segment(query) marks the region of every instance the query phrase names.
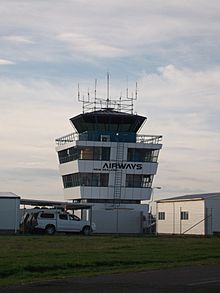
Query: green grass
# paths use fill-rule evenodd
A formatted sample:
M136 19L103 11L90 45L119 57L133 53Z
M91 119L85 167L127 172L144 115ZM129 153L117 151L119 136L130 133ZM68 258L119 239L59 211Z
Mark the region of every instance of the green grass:
M58 235L52 236L36 235L34 236L0 236L0 285L4 285L22 283L41 280L87 275L131 271L139 271L149 269L165 268L197 264L205 264L220 263L220 238L214 237L207 238L191 237L160 237L138 236L96 236L86 237L79 235Z

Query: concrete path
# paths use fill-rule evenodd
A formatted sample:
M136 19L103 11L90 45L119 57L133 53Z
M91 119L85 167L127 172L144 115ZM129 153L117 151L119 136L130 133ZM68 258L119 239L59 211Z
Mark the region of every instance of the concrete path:
M109 293L118 292L134 293L145 292L150 293L173 292L177 293L182 292L215 293L220 292L220 265L203 265L201 266L197 266L171 269L151 270L143 272L133 273L125 273L99 276L95 277L85 277L75 278L30 284L21 286L5 287L0 288L0 293L48 293L50 292L57 293L63 292L68 293L73 292L80 293L78 292L101 293L105 292Z

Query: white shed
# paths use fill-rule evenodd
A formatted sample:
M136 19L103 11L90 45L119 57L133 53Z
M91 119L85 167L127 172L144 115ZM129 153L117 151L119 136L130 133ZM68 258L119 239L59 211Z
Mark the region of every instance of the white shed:
M20 215L20 197L13 193L9 192L0 192L0 232L3 233L9 233L7 232L13 233L17 233L19 229Z
M160 200L156 202L156 230L158 234L180 234L209 235L217 233L220 233L220 193L207 193L205 194L197 194L187 195L176 197Z

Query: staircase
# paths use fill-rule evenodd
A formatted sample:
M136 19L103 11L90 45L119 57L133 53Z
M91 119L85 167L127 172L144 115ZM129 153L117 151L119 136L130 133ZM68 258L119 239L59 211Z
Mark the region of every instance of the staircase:
M114 202L114 206L116 207L120 206L121 193L122 183L122 169L117 168L115 172L114 190L114 196L113 200ZM116 156L116 164L121 163L123 162L124 148L124 143L119 143L121 142L117 143Z

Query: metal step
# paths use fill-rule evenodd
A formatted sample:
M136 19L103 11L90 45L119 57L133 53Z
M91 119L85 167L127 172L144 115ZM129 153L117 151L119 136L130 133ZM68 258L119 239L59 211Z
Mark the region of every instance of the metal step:
M120 206L121 191L122 185L122 169L120 169L115 171L114 189L114 198L115 202L117 199L117 203L113 204L116 206ZM124 150L124 143L120 143L120 141L117 145L116 156L116 163L120 163L123 162Z

